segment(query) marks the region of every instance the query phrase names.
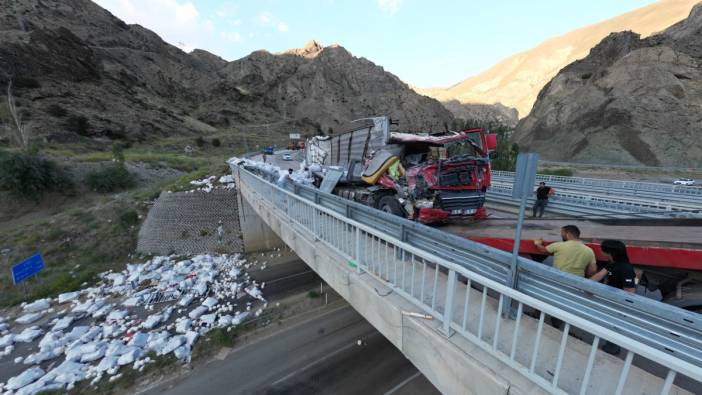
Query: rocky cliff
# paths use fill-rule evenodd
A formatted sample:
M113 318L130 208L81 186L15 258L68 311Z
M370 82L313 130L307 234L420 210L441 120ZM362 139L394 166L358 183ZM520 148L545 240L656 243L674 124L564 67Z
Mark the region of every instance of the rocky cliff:
M402 127L410 130L441 129L454 118L439 102L417 94L396 77L366 59L355 57L340 46L322 47L315 42L302 49L276 54L260 51L230 63L203 50L185 53L161 40L156 34L138 25L128 25L89 0L0 0L0 98L4 97L9 79L13 79L14 93L23 119L36 136L52 142L75 141L79 138L148 140L168 135L203 133L218 128L243 127L254 124L278 124L283 128L307 131L335 128L353 119L372 115L387 114L399 120ZM0 144L7 144L10 138L0 135Z
M517 109L521 118L527 116L535 101L538 93L563 67L587 55L591 48L612 32L631 30L645 37L663 30L685 18L693 7L700 0L662 0L653 4L607 20L569 32L561 36L550 39L527 51L513 55L485 71L447 88L417 89L422 93L444 102L455 100L461 103L483 103L488 104L499 103ZM573 6L574 12L587 4Z
M589 56L566 67L542 89L530 115L520 122L512 138L525 150L539 152L545 160L683 167L702 167L702 118L700 114L702 105L702 4L694 7L689 17L659 34L643 39L636 33L626 32L611 34L590 51Z

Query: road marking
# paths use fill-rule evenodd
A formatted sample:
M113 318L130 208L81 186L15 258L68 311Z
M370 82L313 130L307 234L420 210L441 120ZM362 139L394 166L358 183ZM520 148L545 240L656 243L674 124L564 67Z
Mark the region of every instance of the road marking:
M311 322L322 318L347 308L352 308L350 304L346 304L319 315L315 315L310 318L287 327L279 331L275 331L266 336L255 339L249 343L236 347L231 350L231 353L235 353L243 350L247 348L258 344L273 337L307 324ZM325 309L328 306L323 306L320 308L302 313L298 315L290 317L280 321L285 322L298 317L301 315L313 314ZM265 329L266 327L261 328Z
M296 370L281 378L272 383L271 386L275 386L280 383L287 380L304 371L336 355L353 347L357 347L357 343L355 341L319 359L308 364L301 368Z
M258 344L268 339L290 330L291 330L309 323L313 321L347 308L353 308L348 303L328 311L320 315L314 315L295 324L269 334L269 335L257 338L250 342L229 350L229 354L235 353L247 348ZM174 381L183 379L184 381L189 374L184 375L174 375L163 380L148 384L135 392L136 395L140 395L157 388L165 386ZM292 316L280 321L285 322L299 318L306 315L310 315L329 308L333 305L328 305ZM206 365L209 362L205 362L200 368ZM195 367L191 372L196 369L199 367ZM256 332L254 331L249 334L253 334ZM261 328L266 330L267 327ZM226 359L228 355L223 358Z
M392 394L417 377L421 375L421 372L417 371L416 373L404 380L394 387L388 391L384 393L384 395L388 395Z
M284 277L280 277L272 280L266 281L260 281L266 283L266 285L273 284L279 281L301 276L311 273L315 273L311 270L307 270L309 271L306 271L290 275Z

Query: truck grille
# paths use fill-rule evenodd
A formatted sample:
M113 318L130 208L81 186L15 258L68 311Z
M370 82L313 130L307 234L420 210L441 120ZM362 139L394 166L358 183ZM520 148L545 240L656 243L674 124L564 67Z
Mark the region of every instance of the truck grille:
M460 210L477 209L483 206L485 199L485 194L481 191L466 191L462 192L443 192L438 195L438 201L440 208L447 211Z

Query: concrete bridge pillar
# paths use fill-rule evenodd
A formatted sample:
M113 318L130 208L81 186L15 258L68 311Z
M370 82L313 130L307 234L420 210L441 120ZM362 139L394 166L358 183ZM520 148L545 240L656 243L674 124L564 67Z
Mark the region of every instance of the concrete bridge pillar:
M284 247L285 245L275 232L264 222L255 210L251 206L246 199L243 199L241 192L237 192L238 211L240 226L243 242L243 250L247 253L262 251L267 251L277 247Z

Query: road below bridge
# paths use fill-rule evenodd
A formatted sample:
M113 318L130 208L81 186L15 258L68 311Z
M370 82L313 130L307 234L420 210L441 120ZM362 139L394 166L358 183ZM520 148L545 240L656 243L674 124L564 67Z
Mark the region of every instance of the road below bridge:
M185 377L162 385L145 393L149 394L161 394L186 395L198 393L275 394L406 394L434 394L438 392L418 370L389 342L351 307L345 304L333 310L328 310L267 337L234 350L224 358L200 367ZM358 346L359 338L363 344Z

